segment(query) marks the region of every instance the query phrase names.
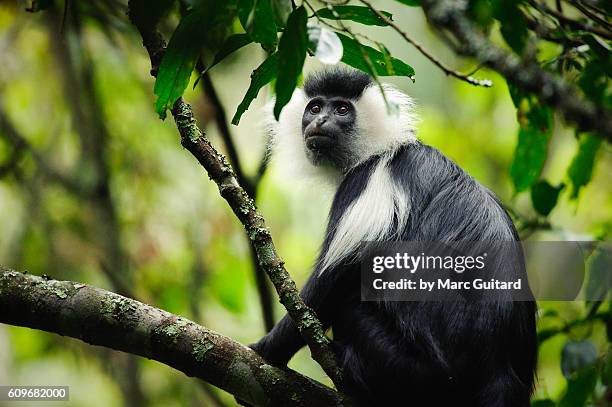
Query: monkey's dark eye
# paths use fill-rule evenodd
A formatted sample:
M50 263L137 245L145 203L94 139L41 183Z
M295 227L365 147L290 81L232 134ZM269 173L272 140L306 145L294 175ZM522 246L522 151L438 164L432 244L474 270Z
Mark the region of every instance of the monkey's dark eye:
M348 106L344 105L341 105L335 109L335 113L339 115L346 115L349 111L349 110Z
M321 107L319 105L315 104L310 108L310 112L313 114L317 114L321 112Z

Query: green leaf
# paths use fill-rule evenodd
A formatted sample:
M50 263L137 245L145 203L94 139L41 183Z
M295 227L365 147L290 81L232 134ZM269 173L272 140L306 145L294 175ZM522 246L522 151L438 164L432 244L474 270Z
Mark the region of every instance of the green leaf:
M572 186L572 192L570 198L574 199L578 197L580 189L585 186L590 182L592 176L596 155L602 143L602 139L594 134L584 134L580 138L578 150L572 161L568 170L568 176Z
M242 34L235 34L227 38L225 42L216 54L212 63L208 66L206 70L209 70L229 55L241 48L253 42L251 38L248 34L240 33Z
M253 41L261 44L266 51L274 51L278 42L277 31L277 27L275 21L275 17L270 0L240 0L238 6L238 15L243 27L251 37Z
M29 12L36 12L48 9L52 4L52 0L32 0L28 2L30 4L24 9Z
M488 31L492 23L493 23L494 13L495 10L491 6L491 0L471 0L468 4L467 12L471 20L478 24L484 31Z
M175 0L159 0L152 2L145 0L132 0L130 3L131 17L137 19L137 24L151 28L155 26L163 16L167 14L171 10L175 3Z
M417 7L421 6L421 1L419 0L395 0L405 5L413 7Z
M508 88L512 101L514 105L517 109L520 107L521 103L523 100L528 98L528 94L525 93L521 88L517 87L510 83L507 83Z
M604 301L612 288L612 273L610 272L612 269L612 251L611 246L601 243L596 249L594 253L590 256L588 264L588 278L586 288L586 299L589 301Z
M292 0L271 0L271 4L276 23L278 27L285 28L287 20L292 11Z
M582 370L592 367L597 360L597 350L593 344L587 340L581 341L568 341L564 346L562 350L561 361L561 367L563 374L567 379L571 379L574 374Z
M540 330L537 334L538 346L539 346L545 341L563 332L558 328L550 328L548 329L544 329Z
M595 367L591 367L580 372L575 377L568 381L568 387L565 394L557 406L562 407L570 407L585 406L586 403L589 397L592 393L597 383L597 370Z
M612 350L609 350L607 354L606 360L603 369L601 377L602 379L602 383L607 386L608 386L612 385Z
M540 400L536 400L531 403L531 407L554 407L556 406L554 402L552 400L548 399L542 399Z
M528 28L524 17L518 8L519 1L501 0L493 1L494 13L496 18L500 21L501 25L500 31L505 41L516 53L521 54L527 41L528 35Z
M544 216L548 216L557 203L558 197L560 192L564 187L563 183L557 187L554 187L544 180L542 180L531 187L531 198L534 209L540 214Z
M376 75L383 76L406 76L411 78L416 74L413 68L399 59L392 57L390 59L390 64L383 53L371 47L361 44L357 41L343 34L336 33L341 40L344 50L342 61L348 65L365 72L372 74L370 67L364 58L368 58L371 62L375 70Z
M165 119L167 109L171 108L176 100L181 97L189 82L190 77L200 52L200 38L205 34L203 21L205 17L203 10L196 9L183 17L172 36L160 65L154 88L154 94L158 96L155 107L156 111L161 119Z
M323 8L315 12L321 18L336 20L351 20L365 25L384 26L388 25L383 18L382 18L368 7L347 5L348 6L337 6L333 7L333 11L328 8ZM385 11L379 11L383 14L390 20L392 20L392 14Z
M238 0L238 14L239 20L241 24L245 31L248 31L248 27L249 19L253 10L254 0Z
M278 54L276 53L271 55L257 68L253 72L251 76L251 83L245 95L232 119L232 124L238 125L242 114L247 110L251 103L257 96L261 88L272 81L276 76L278 64Z
M307 23L308 16L305 8L302 6L292 12L287 21L287 26L280 40L278 52L278 74L275 87L276 95L276 100L274 108L274 116L278 120L281 110L290 100L297 84L298 79L301 74L307 51L308 46Z
M552 134L552 112L546 107L535 106L525 112L523 108L519 108L519 113L521 125L518 137L518 142L510 169L510 174L517 192L523 191L530 187L538 178L545 163L549 141Z
M608 87L609 79L606 70L606 65L595 58L589 62L584 69L578 83L580 87L588 98L593 102L599 105L603 104L607 96L610 92Z

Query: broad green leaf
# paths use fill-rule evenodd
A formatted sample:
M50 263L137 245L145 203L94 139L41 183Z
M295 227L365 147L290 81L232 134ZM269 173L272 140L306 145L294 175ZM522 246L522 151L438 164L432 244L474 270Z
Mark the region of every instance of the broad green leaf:
M609 78L606 72L605 64L596 59L594 59L587 64L582 73L578 83L588 99L599 105L603 104L606 99L606 96L610 94L609 82Z
M576 376L568 381L567 391L557 406L561 407L570 407L585 406L597 383L597 378L598 374L596 367L591 367L579 372Z
M539 400L536 400L531 403L531 407L555 407L556 405L552 400L548 399L543 399Z
M292 0L271 0L271 4L276 23L278 27L285 28L287 20L292 11Z
M606 359L603 369L601 377L602 379L602 383L607 386L608 386L612 385L612 350L609 350Z
M277 31L277 27L275 22L275 18L270 0L240 0L238 4L238 12L239 18L243 27L251 37L253 41L261 44L263 48L269 51L274 51L278 42Z
M560 192L564 187L563 183L557 187L554 187L544 180L542 180L531 187L531 198L534 209L540 214L544 216L548 216L557 203L558 197Z
M494 14L494 10L491 6L491 0L471 0L468 4L467 12L470 18L476 23L483 29L487 31L493 22Z
M545 341L563 332L558 328L551 328L549 329L543 329L539 330L537 334L538 346L539 346Z
M418 7L421 6L421 1L419 0L395 0L397 1L408 6L414 7Z
M52 0L32 0L28 1L25 10L29 12L36 12L48 9L52 4Z
M588 264L588 278L586 288L586 299L590 301L604 301L612 288L612 250L610 246L602 243L596 249L594 253L590 256Z
M302 6L292 12L287 21L287 26L280 40L278 52L278 73L275 86L276 96L276 100L274 108L274 116L278 120L281 110L290 100L297 84L298 79L301 74L307 51L308 46L307 25L307 13L305 8Z
M520 107L522 101L528 97L528 95L521 89L517 87L510 83L507 83L508 88L512 101L514 105L517 109Z
M500 21L501 25L500 31L505 41L516 53L521 54L525 46L528 36L528 28L524 17L518 7L519 1L499 0L494 0L493 5L495 17Z
M572 186L571 199L574 199L578 197L580 189L585 186L590 182L592 176L596 155L602 143L602 139L596 135L590 134L586 134L579 137L580 138L578 150L572 161L568 170L568 177Z
M249 107L251 103L257 96L261 88L272 81L276 76L278 64L278 55L276 53L271 55L257 68L253 72L251 76L251 83L245 95L232 119L232 124L238 125L242 115Z
M383 19L369 8L362 6L357 6L348 5L344 6L337 6L333 7L333 11L328 8L323 8L316 11L317 17L334 20L351 20L365 25L384 26L388 25ZM385 11L380 11L390 20L392 20L392 14Z
M204 35L204 23L205 15L202 9L196 9L183 17L172 36L160 65L154 88L154 94L158 97L155 107L156 111L161 119L165 119L167 109L171 108L176 100L181 97L188 84L197 59L199 55L200 45L199 39Z
M138 19L138 24L149 27L154 27L164 15L168 13L175 4L175 0L159 0L152 2L145 0L132 0L130 3L131 17Z
M523 191L530 187L538 178L542 170L547 156L548 144L552 134L552 112L546 107L541 107L537 105L531 107L527 107L529 104L524 100L524 106L519 109L519 121L521 125L518 137L518 142L510 169L510 174L517 192Z
M246 32L248 27L249 18L253 10L254 0L238 0L238 14L239 20L241 24Z
M561 357L561 369L563 374L567 379L571 379L574 374L582 370L592 367L597 362L597 350L593 344L593 343L587 340L581 341L569 341L563 346Z
M253 42L248 34L240 33L242 34L235 34L227 38L227 39L216 54L212 63L208 66L206 70L209 70L229 55L241 48Z
M606 73L610 77L612 77L612 46L607 43L602 39L594 35L590 34L586 34L581 36L582 40L587 44L588 44L590 49L596 57L598 61L603 67Z
M342 61L348 65L367 73L372 73L370 67L364 58L369 58L375 70L375 73L380 76L406 76L412 78L415 74L414 69L410 66L397 58L391 57L389 63L383 53L371 47L361 44L355 40L343 34L336 33L341 40L344 50Z
M325 64L336 64L340 62L343 54L343 48L342 43L336 33L326 28L309 23L307 24L308 36L308 47L315 57Z

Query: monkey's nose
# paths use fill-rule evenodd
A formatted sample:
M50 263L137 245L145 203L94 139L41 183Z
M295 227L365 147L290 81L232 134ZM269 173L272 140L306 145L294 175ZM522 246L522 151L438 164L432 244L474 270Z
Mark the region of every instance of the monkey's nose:
M316 126L319 127L325 123L327 121L328 117L327 115L319 115L321 116L317 116L315 123Z

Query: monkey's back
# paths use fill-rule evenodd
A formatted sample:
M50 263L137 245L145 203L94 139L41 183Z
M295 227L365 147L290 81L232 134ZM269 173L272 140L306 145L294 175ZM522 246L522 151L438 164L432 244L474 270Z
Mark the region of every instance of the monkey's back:
M362 405L495 406L527 406L532 389L536 355L535 303L528 302L362 302L360 298L360 266L358 262L344 261L334 272L338 272L341 279L336 315L331 323L340 358L357 399ZM381 240L427 241L513 241L519 239L510 219L493 194L435 149L420 143L412 143L400 148L388 163L388 170L392 178L404 191L409 200L410 210L407 220ZM359 195L356 190L366 188L368 178L380 157L375 157L350 171L338 190L330 215L330 229ZM499 273L509 278L525 275L521 257L518 263L505 265ZM325 256L326 241L321 257Z

